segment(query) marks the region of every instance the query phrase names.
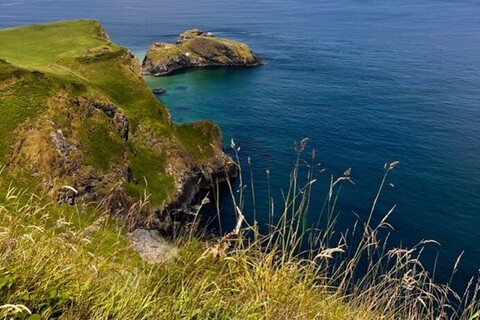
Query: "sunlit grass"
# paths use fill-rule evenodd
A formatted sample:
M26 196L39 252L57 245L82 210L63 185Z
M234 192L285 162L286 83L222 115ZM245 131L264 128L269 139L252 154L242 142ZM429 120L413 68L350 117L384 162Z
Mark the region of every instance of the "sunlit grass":
M141 261L126 242L127 236L123 227L96 211L78 211L53 209L52 205L33 195L22 205L18 199L28 196L12 188L2 200L0 226L0 296L2 317L24 317L92 319L175 319L194 318L235 319L313 318L320 315L327 320L362 315L359 309L350 309L337 298L328 294L324 288L315 284L315 279L303 265L294 263L278 267L273 250L268 254L239 248L221 256L210 255L205 244L194 239L182 243L179 255L175 260L156 265ZM73 223L82 215L91 222L84 224Z
M97 47L105 42L100 36L101 27L99 23L91 20L76 20L65 22L65 21L48 24L25 26L0 30L0 57L11 63L19 65L31 69L49 71L61 57L78 55L90 48Z

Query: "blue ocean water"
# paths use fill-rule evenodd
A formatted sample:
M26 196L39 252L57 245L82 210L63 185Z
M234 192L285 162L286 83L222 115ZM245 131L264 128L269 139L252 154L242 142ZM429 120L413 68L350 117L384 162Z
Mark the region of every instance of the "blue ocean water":
M431 263L438 251L437 274L439 281L447 281L457 256L464 251L463 259L455 279L458 288L480 269L480 58L480 3L476 1L402 0L391 2L377 0L355 1L244 0L229 2L209 0L201 1L145 0L139 3L125 0L100 1L92 0L27 0L10 1L0 0L0 27L73 18L95 18L102 22L113 40L124 45L141 57L152 41L174 41L179 32L195 27L211 31L216 35L244 41L266 60L266 66L250 69L212 69L189 72L170 77L146 79L149 84L167 89L167 94L159 97L169 108L173 119L180 123L203 119L213 119L221 126L227 146L232 137L242 149L241 158L251 157L258 198L266 197L266 169L270 170L275 197L279 200L281 188L287 188L289 172L294 160L293 142L309 136L309 147L314 148L325 172L319 179L311 210L312 216L320 209L330 174L338 175L351 166L355 186L344 187L341 201L342 216L340 226L350 226L356 214L365 218L382 176L384 163L399 160L400 164L388 179L395 187L388 187L382 195L379 214L398 204L390 220L396 230L394 240L410 246L423 239L436 239L440 244L425 251L426 264ZM259 220L265 222L267 218L258 210Z

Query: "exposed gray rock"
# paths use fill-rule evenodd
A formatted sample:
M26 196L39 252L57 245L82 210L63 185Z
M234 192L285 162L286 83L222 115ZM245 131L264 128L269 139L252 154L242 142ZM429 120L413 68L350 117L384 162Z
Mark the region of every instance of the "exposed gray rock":
M118 114L118 112L114 119L114 121L116 128L123 140L128 141L129 133L129 122L127 117L123 114Z
M91 106L104 112L108 117L112 119L115 117L116 109L117 109L115 105L108 103L103 103L95 101L91 101Z
M69 186L63 186L59 191L57 197L57 201L60 203L66 203L70 205L75 205L77 194L78 196L78 191L75 189Z
M54 145L56 150L60 156L67 157L69 156L71 151L76 151L77 149L75 145L69 143L64 135L62 130L61 129L57 129L57 130L50 133L50 137Z
M115 105L111 103L106 103L98 101L86 99L78 98L74 102L77 106L85 108L91 108L102 111L109 119L111 123L113 123L123 140L128 141L129 133L129 121L126 115Z
M186 31L181 34L180 35L177 41L177 44L180 44L185 42L196 37L213 37L213 36L210 32L206 32L198 29L192 29Z
M142 258L150 262L157 263L161 263L169 260L176 257L178 254L178 247L164 239L160 235L156 230L137 229L129 234L131 243L133 247L139 254Z

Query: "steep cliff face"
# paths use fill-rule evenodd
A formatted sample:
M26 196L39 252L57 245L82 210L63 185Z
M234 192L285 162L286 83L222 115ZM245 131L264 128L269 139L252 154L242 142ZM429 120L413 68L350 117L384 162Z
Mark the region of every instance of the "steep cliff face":
M128 216L133 227L147 225L160 226L162 214L165 210L180 210L190 203L199 189L209 187L215 179L224 180L235 175L237 165L223 152L221 131L213 122L200 122L179 126L171 122L167 109L156 100L141 77L140 64L127 50L110 41L102 27L95 21L79 20L1 30L0 35L0 64L0 162L6 166L0 177L0 189L12 182L21 187L41 186L56 202L69 204L99 202L113 214ZM133 204L145 195L149 194L150 207L131 210Z
M166 75L179 70L187 68L214 66L257 66L263 64L263 60L254 54L250 48L245 44L239 42L217 38L209 33L196 29L188 30L180 35L176 44L170 44L158 42L154 43L147 52L142 65L143 73L157 76Z

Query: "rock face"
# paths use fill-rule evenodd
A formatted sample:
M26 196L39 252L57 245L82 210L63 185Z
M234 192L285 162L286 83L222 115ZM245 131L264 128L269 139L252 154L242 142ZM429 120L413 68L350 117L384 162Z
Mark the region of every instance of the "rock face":
M158 76L167 75L173 72L188 68L215 66L243 66L248 67L261 65L265 62L253 53L251 49L244 43L218 38L207 32L196 29L192 29L181 34L175 44L171 44L159 42L153 43L147 52L142 64L143 74Z

